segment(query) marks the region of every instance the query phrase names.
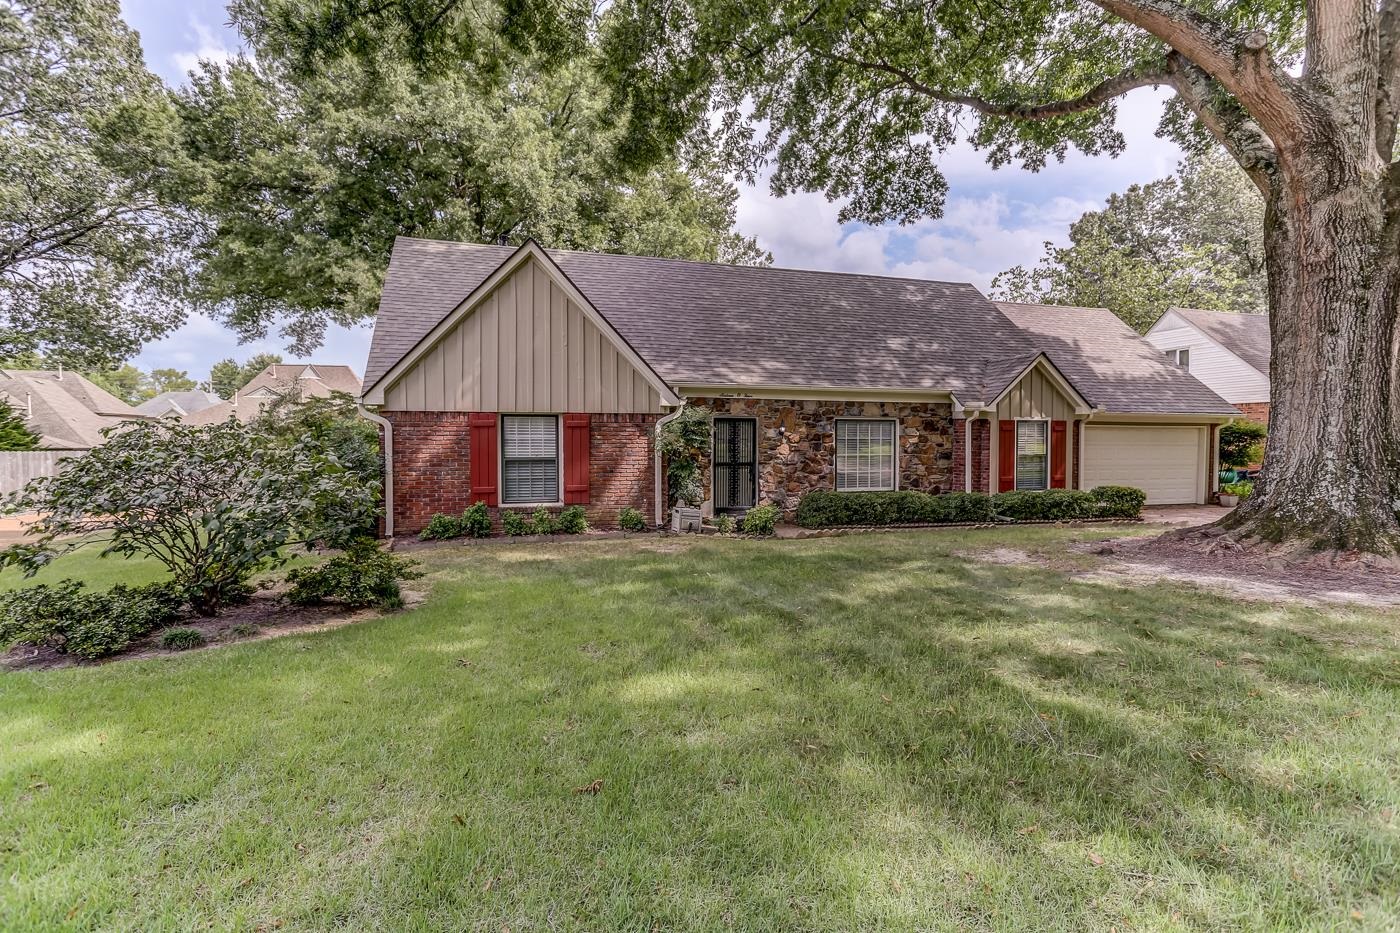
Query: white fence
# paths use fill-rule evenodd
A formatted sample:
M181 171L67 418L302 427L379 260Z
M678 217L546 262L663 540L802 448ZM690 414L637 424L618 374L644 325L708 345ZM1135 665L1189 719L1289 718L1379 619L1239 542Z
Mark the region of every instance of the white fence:
M24 487L30 480L39 476L54 475L59 471L61 461L66 458L82 455L83 451L68 451L39 450L35 451L0 451L0 495L7 495Z

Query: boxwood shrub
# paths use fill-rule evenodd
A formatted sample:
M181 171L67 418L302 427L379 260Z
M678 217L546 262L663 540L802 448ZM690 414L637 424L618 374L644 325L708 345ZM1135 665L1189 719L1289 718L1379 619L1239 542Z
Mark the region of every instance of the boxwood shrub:
M82 582L66 579L52 586L44 584L11 591L0 596L0 649L18 643L51 647L61 652L89 659L94 659L121 652L137 639L178 618L185 599L179 588L170 582L133 586L119 584L102 592L86 591Z
M839 492L819 489L804 496L797 510L797 524L807 528L941 524L985 523L1000 519L1018 521L1064 521L1106 517L1136 518L1146 496L1134 487L1099 487L1091 492L1072 490L1017 491L993 495L961 492L936 495L911 491L879 492Z
M1138 518L1145 503L1146 495L1144 491L1134 487L1115 485L1106 485L1093 488L1090 493L1098 503L1100 516L1133 519Z

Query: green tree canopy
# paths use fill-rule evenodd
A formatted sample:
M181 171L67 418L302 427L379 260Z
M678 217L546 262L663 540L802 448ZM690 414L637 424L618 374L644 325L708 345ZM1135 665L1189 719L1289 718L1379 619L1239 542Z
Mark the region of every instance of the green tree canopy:
M201 183L191 188L191 206L211 221L195 245L199 301L245 337L261 335L276 321L297 351L317 346L328 322L351 325L373 315L393 238L408 235L488 243L537 239L550 246L745 262L765 260L753 242L733 233L735 189L706 150L695 146L632 171L611 157L621 134L581 32L544 8L527 24L494 5L444 5L431 37L368 15L337 35L344 43L333 53L307 53L305 29L336 30L348 21L320 18L329 6L309 0L248 0L232 9L253 54L224 65L205 63L179 97L189 155L201 166Z
M171 368L158 368L146 373L131 363L125 363L113 369L92 371L85 374L91 381L131 405L136 405L166 391L187 391L197 387L196 382L184 371Z
M231 358L220 361L212 365L208 383L209 389L223 399L229 399L269 366L282 363L282 358L279 354L261 353L253 355L243 365Z
M121 20L117 0L14 0L0 5L0 356L36 352L76 368L95 368L122 360L183 321L182 297L186 276L183 215L169 206L180 146L176 113L159 80L145 69L137 36Z
M37 449L40 440L39 436L29 429L24 419L7 398L0 397L0 451L23 451Z
M993 279L995 297L1011 300L1109 308L1140 332L1145 332L1165 310L1172 306L1243 312L1266 311L1266 284L1262 235L1263 206L1258 191L1218 149L1187 157L1175 175L1111 195L1104 209L1086 213L1070 227L1070 246L1045 245L1045 254L1035 267L1015 266Z

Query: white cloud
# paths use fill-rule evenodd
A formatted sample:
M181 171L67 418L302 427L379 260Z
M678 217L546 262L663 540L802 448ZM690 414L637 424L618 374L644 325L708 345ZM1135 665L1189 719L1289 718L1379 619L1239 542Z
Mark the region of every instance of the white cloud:
M183 74L197 69L201 61L207 60L222 64L226 63L235 56L236 52L225 43L226 35L210 26L197 16L192 14L189 19L190 30L186 34L186 39L194 41L196 45L194 49L172 53L171 59Z

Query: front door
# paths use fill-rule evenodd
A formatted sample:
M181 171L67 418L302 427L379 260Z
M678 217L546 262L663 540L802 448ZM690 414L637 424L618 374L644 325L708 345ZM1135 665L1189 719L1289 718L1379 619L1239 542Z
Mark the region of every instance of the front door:
M715 418L714 423L713 495L714 508L718 511L729 510L745 510L754 506L756 501L756 423L754 419L738 418Z

